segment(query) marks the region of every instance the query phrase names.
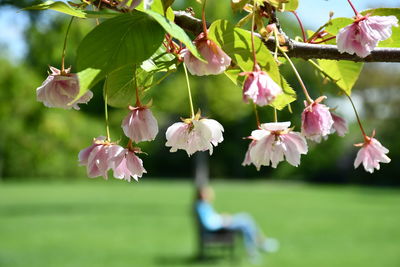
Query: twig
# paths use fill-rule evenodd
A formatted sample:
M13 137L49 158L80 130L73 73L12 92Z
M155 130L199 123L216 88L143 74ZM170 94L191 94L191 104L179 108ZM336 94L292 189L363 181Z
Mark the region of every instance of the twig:
M352 55L345 53L341 54L338 50L336 45L325 45L313 44L298 42L287 38L285 46L289 49L286 53L289 57L295 58L314 59L348 60L358 62L400 62L400 48L375 48L370 55L364 58L361 58L356 55ZM202 32L202 23L199 19L192 17L189 13L182 11L175 12L175 23L187 31L197 35ZM269 50L274 51L276 46L274 37L270 37L269 39L263 41ZM261 37L259 34L255 34L255 36Z

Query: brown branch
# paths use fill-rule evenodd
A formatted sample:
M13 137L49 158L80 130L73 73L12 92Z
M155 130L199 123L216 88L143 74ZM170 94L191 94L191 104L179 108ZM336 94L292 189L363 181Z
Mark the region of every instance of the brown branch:
M361 58L355 55L351 55L347 53L340 53L338 50L336 45L326 45L303 43L288 39L286 45L288 49L287 55L290 57L306 59L321 59L342 60L346 60L358 62L400 62L400 48L375 48L370 55L364 58ZM175 11L175 23L187 31L197 35L202 32L202 23L200 19L195 18L188 13L183 11ZM275 51L275 38L272 37L263 41L270 51Z

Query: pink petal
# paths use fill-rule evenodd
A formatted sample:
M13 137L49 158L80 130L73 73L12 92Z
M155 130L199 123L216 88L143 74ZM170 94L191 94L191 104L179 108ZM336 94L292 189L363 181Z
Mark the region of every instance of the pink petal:
M248 77L245 81L243 89L243 98L246 103L250 99L256 104L260 106L264 106L269 104L273 102L278 95L282 93L282 90L279 85L276 84L266 72L262 71L255 71L248 73Z
M75 109L79 109L78 104L86 103L92 98L93 94L89 91L71 105L69 104L74 101L79 92L79 82L78 78L76 74L69 74L69 69L64 72L68 73L62 75L60 71L54 67L50 67L52 72L37 90L37 101L42 102L45 106L50 107L54 107L68 109L74 108Z
M175 152L179 149L181 149L186 150L188 141L189 129L189 125L185 123L179 122L172 124L167 130L166 133L166 137L167 141L165 145L171 147L170 152Z
M290 127L290 123L291 124L288 120L288 122L281 122L265 123L261 124L261 128L268 131L280 131L285 130Z
M126 157L126 163L127 167L131 174L130 174L137 182L138 180L138 178L142 177L143 173L147 173L143 166L143 161L132 152L129 152Z
M126 136L133 140L136 144L143 141L149 141L154 140L158 132L158 126L157 121L154 117L150 109L146 108L136 108L129 113L124 119L121 125Z
M368 56L371 52L377 45L381 41L388 39L392 34L391 26L398 26L398 19L394 16L366 16L365 18L357 21L345 27L340 30L337 36L337 43L338 49L340 53L346 52L350 54L356 53L359 57L364 57Z
M285 156L287 161L292 165L296 167L300 164L300 160L301 154L306 154L308 151L308 149L306 141L304 137L302 137L300 133L292 132L291 132L287 134L281 135L282 141L286 146L286 148L284 151Z
M334 123L330 112L328 107L322 104L314 102L305 108L302 114L302 124L301 133L307 138L316 142L320 142L321 138L330 134L333 123Z
M213 41L198 37L194 42L198 49L200 53L207 62L203 62L194 57L189 50L186 49L182 51L182 55L184 59L184 62L188 69L191 74L199 76L208 75L216 75L221 73L225 71L227 67L229 67L231 63L231 59L221 48L216 45Z
M211 143L215 146L217 146L217 144L222 142L224 140L223 138L223 134L222 134L224 130L223 126L217 121L212 119L201 119L200 121L208 127L211 131Z
M251 160L258 170L259 170L261 165L268 166L269 166L271 157L272 145L274 142L275 136L271 135L268 135L257 141L250 151L250 156Z
M357 154L354 164L354 167L357 168L362 162L365 170L368 172L373 173L375 169L380 170L380 163L388 163L392 160L386 155L389 151L387 148L383 147L379 141L374 138L371 138L370 142L366 142Z
M333 124L333 128L331 130L333 129L333 133L335 130L339 136L343 136L347 133L348 129L347 124L344 118L341 117L331 112L331 115L334 122Z

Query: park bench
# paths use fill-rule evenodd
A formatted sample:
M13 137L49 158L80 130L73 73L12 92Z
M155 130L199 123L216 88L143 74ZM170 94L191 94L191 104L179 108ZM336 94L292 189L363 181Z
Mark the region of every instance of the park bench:
M204 259L211 255L216 255L215 251L219 251L223 255L228 255L232 260L234 257L237 231L228 229L211 230L207 229L201 221L197 211L195 211L195 215L198 235L198 249L199 247L198 256L200 259Z

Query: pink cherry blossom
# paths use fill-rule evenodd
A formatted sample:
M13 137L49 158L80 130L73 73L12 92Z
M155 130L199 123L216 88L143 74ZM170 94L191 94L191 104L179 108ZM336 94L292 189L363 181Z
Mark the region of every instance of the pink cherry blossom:
M223 141L223 137L222 133L224 130L221 124L215 120L211 119L198 119L188 119L183 122L179 122L175 123L168 128L166 134L166 140L167 138L166 146L171 147L170 152L175 152L179 149L185 150L189 156L193 154L198 151L204 151L209 150L210 156L213 152L213 146L216 146Z
M128 149L124 149L118 156L114 158L113 164L114 176L115 178L122 179L126 180L130 182L132 177L137 181L145 173L147 173L143 166L143 161L137 156L136 156L135 152Z
M269 123L261 124L261 129L253 131L251 135L252 142L250 144L244 161L242 165L254 164L258 171L261 166L268 166L271 165L274 169L281 161L286 160L290 164L297 167L300 163L301 154L306 154L308 150L307 144L305 138L300 133L294 132L290 129L290 122L282 122L278 123Z
M253 163L251 159L250 152L251 150L254 146L256 144L257 140L252 140L248 147L248 150L246 152L245 157L242 163L242 166L247 166L252 164Z
M398 27L398 19L394 16L371 16L367 15L365 16L359 16L352 24L345 27L340 30L337 36L337 45L339 52L343 53L346 52L350 54L356 54L360 57L367 57L379 42L388 39L392 33L392 26Z
M130 107L131 112L126 116L121 125L126 136L133 140L134 142L138 143L144 141L149 141L154 140L158 132L158 126L157 121L153 115L150 109L146 107Z
M84 165L87 166L87 173L88 177L92 178L102 176L106 179L109 178L107 174L108 170L114 167L114 158L123 152L123 148L120 146L112 143L108 141L103 137L99 137L94 140L92 145L80 151L78 156L80 165Z
M373 173L375 169L380 170L380 163L388 163L392 160L386 155L389 151L388 149L381 145L379 141L372 137L366 137L364 144L358 144L355 146L362 146L358 153L354 163L354 167L357 168L363 162L364 169L368 172Z
M331 129L331 133L338 132L336 133L340 136L344 136L347 133L348 129L346 120L343 118L337 115L332 112L330 112L333 120L333 125Z
M243 90L243 99L246 103L250 99L256 104L260 106L264 106L269 104L273 102L278 95L282 93L281 87L273 81L271 77L267 73L263 71L257 66L255 71L242 73L241 75L247 75L244 85Z
M66 69L64 73L61 73L61 71L53 67L49 67L52 72L37 90L36 92L37 96L37 101L42 102L45 106L50 107L56 107L60 108L69 109L73 108L79 110L78 104L86 103L92 98L93 94L91 91L86 92L83 96L76 101L70 105L71 102L75 99L79 92L79 81L77 75L70 73L70 69Z
M331 129L334 122L328 107L325 105L320 103L325 97L320 97L312 103L307 105L305 102L306 107L302 113L302 124L301 133L307 138L314 141L319 143L321 141L321 137L325 137L331 133Z
M206 38L202 32L194 42L199 52L207 62L203 62L198 59L186 48L182 50L181 55L183 56L184 62L188 69L191 74L199 76L208 75L216 75L221 73L225 71L227 67L229 67L231 63L231 58L216 44L212 41Z

